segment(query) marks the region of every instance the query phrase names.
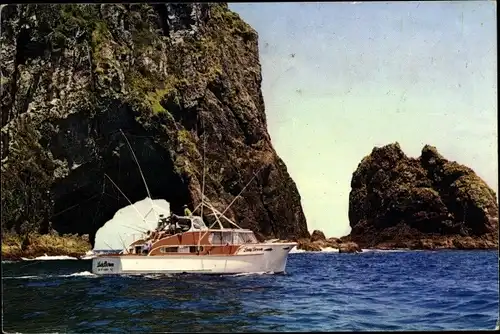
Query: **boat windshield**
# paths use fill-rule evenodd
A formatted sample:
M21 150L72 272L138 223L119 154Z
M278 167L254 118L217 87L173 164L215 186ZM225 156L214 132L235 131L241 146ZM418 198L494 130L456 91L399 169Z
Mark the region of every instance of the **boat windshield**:
M240 232L239 235L243 240L244 242L242 243L258 243L258 242L253 232L249 231L251 232Z
M209 237L209 241L211 244L218 245L237 244L235 245L242 244L254 244L258 243L256 238L252 231L245 232L225 231L223 232L214 232L210 233Z

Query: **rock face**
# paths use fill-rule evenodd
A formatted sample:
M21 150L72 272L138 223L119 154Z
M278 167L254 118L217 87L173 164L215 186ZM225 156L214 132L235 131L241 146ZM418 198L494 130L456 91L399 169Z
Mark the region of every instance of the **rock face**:
M152 197L169 201L173 212L181 213L183 203L193 208L200 204L203 182L205 195L221 212L256 174L255 178L225 214L242 226L253 229L259 237L288 239L309 236L296 185L287 172L286 166L273 149L267 129L263 98L261 92L261 75L256 32L223 4L53 5L32 5L5 6L1 14L2 128L2 228L19 232L33 229L45 232L52 228L61 233L89 234L93 243L96 231L120 208L130 204L112 183L110 178L132 202L146 198L147 192L121 130L126 135L140 163ZM206 173L203 179L203 157Z
M300 238L295 240L298 244L296 248L300 250L317 252L323 250L323 248L331 248L338 249L340 253L354 253L363 252L359 245L354 242L347 240L344 243L341 239L333 237L327 239L322 231L318 230L314 230L309 239L305 238Z
M349 202L349 218L352 231L346 240L356 241L361 247L404 248L498 248L498 205L496 194L470 168L447 160L440 155L434 147L427 145L423 148L421 156L417 159L409 158L403 153L398 143L374 149L371 154L363 159L353 174Z
M339 253L358 253L362 252L362 250L359 246L359 245L353 242L347 242L339 245Z
M317 241L325 241L326 239L326 238L323 232L319 230L314 230L312 234L310 239L312 242Z

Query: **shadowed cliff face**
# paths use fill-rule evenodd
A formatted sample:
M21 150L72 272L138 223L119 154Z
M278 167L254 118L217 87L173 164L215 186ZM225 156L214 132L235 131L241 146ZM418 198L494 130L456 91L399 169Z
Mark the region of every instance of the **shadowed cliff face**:
M256 177L226 214L241 226L251 228L263 237L294 238L309 236L297 189L284 164L273 149L266 126L256 32L223 4L173 4L145 5L30 5L8 6L2 10L2 82L2 228L19 231L33 229L47 230L49 221L58 232L89 234L92 242L97 231L118 209L130 204L105 175L109 176L133 203L148 196L121 129L126 134L140 163L153 198L162 198L170 202L173 212L179 212L184 203L193 208L200 202L203 179L203 154L206 160L205 194L216 208L222 211L258 172Z
M432 237L457 236L474 238L498 243L497 233L498 229L498 205L496 195L470 168L444 159L434 147L426 145L423 149L421 157L417 159L409 158L403 153L398 143L374 149L371 154L362 160L352 177L349 207L349 218L352 229L350 239L364 246L372 247L385 242L397 242Z

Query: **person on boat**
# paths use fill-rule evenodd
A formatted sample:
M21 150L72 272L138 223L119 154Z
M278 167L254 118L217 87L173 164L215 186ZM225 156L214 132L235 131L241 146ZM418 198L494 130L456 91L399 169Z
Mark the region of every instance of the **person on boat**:
M180 225L176 222L172 222L167 226L166 226L164 230L167 232L170 232L171 234L175 234L178 229L180 229Z
M171 213L170 220L170 230L174 232L172 233L177 233L177 231L176 229L178 225L178 222L180 218L181 217L173 213Z
M192 213L189 209L187 205L185 205L183 206L184 210L184 215L187 216L191 216L192 214Z
M148 254L151 248L152 243L150 241L146 243L143 248L143 254Z
M157 229L160 230L164 228L167 224L167 220L168 220L162 213L161 215L160 213L159 218Z

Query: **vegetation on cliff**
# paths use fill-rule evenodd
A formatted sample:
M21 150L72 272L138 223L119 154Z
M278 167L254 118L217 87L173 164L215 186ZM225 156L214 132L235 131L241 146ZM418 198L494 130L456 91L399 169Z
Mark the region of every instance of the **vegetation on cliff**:
M2 235L2 260L20 260L22 257L27 258L34 258L47 255L48 256L62 255L74 257L82 257L92 248L87 236L67 235L60 235L52 233L48 234L31 233L24 236L17 234L10 234Z
M448 161L439 154L435 147L427 145L423 148L421 156L417 159L409 158L403 153L397 142L380 148L374 148L371 154L362 160L352 177L349 205L349 219L352 230L347 240L355 241L364 247L407 248L498 248L498 203L496 195L472 169L454 162Z
M206 142L206 181L205 194L216 208L221 209L228 205L257 171L258 176L227 213L241 226L251 228L261 237L293 238L309 236L297 189L284 164L273 149L268 133L261 87L261 77L256 32L223 4L74 4L62 5L31 4L27 5L9 5L2 10L1 63L2 79L2 230L22 234L32 231L49 232L49 221L59 233L89 234L92 243L96 232L118 209L129 204L104 175L110 176L133 202L147 197L144 186L120 130L126 134L140 162L153 197L168 200L174 212L179 212L184 204L195 207L201 200L203 142Z

